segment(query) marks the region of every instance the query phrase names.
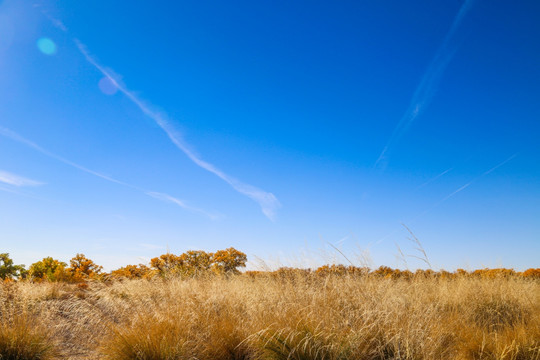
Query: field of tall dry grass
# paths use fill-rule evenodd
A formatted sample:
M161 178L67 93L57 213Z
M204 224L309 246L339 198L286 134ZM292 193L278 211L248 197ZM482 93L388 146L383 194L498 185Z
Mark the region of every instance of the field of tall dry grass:
M519 277L482 278L466 276L450 278L430 277L400 278L396 279L371 276L314 276L297 271L281 276L259 275L210 276L206 277L116 281L108 283L91 282L83 284L12 282L0 285L0 359L216 359L364 359L368 360L399 359L540 359L540 281Z

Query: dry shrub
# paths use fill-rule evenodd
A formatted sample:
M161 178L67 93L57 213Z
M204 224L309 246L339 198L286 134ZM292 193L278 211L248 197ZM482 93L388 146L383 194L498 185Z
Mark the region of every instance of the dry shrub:
M4 314L14 314L24 309L42 324L59 345L63 359L144 359L257 360L273 359L444 360L489 359L540 360L540 282L518 276L489 278L465 275L451 278L427 275L407 277L373 276L336 270L323 274L285 269L278 273L180 278L114 281L105 283L88 282L88 289L79 289L76 285L40 283L13 283L0 289L0 310Z
M528 317L524 310L517 301L505 299L482 299L473 303L472 310L472 321L478 326L491 330L500 330L517 325L526 321Z
M192 358L190 353L191 347L188 340L189 337L186 330L180 321L174 321L180 319L160 319L140 317L130 325L120 328L116 328L113 333L110 340L106 340L103 345L102 352L107 359L122 360L173 360L188 359Z
M57 353L53 341L47 334L46 330L42 325L38 324L35 318L26 313L9 315L2 312L0 328L0 359L5 360L43 360L52 359Z
M219 295L221 288L216 289L216 282L221 282L212 277L186 280L175 280L150 282L146 281L137 281L138 285L145 287L146 293L142 294L139 289L133 287L134 283L124 285L120 296L115 296L114 301L128 303L136 308L125 307L124 320L112 326L112 336L102 342L101 350L108 359L180 359L237 360L250 359L253 351L245 341L249 333L242 322L245 309L243 303L232 297ZM222 278L221 283L228 281Z
M283 360L287 359L298 360L343 360L350 359L352 354L351 347L346 338L341 339L337 335L325 331L319 328L310 326L305 324L299 324L294 328L284 328L277 330L266 329L256 334L259 348L258 353L258 358L263 359Z

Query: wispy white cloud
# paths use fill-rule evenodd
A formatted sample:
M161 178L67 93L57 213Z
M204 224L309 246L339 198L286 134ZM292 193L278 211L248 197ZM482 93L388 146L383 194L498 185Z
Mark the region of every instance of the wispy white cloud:
M256 187L242 182L225 173L212 164L204 160L189 147L187 143L183 140L182 136L174 127L164 113L156 110L150 105L142 100L118 80L118 76L98 63L95 58L91 56L85 45L75 38L76 45L87 61L106 77L129 99L147 116L155 122L166 134L172 143L179 149L195 164L205 170L215 175L230 185L233 189L258 203L264 215L271 220L275 220L277 210L282 206L274 194L267 192Z
M420 185L416 188L415 187L415 191L420 189L433 182L434 182L454 169L453 168L453 167L444 171L432 178L426 181Z
M4 127L0 126L0 135L11 139L32 148L46 156L54 159L79 170L113 183L136 190L154 198L164 201L166 200L175 204L189 211L202 214L212 219L216 219L220 216L211 214L203 210L186 205L184 202L167 194L149 191L139 187L116 179L73 162L47 150L35 143L25 138L13 131ZM22 184L27 184L24 186L39 185L40 183L20 177L18 177L8 173L0 171L0 181L11 185ZM24 185L16 185L20 187ZM4 173L8 175L3 176Z
M47 17L50 22L57 28L65 32L69 31L68 30L64 23L58 19L54 17L44 8L43 8L41 4L34 4L34 7L41 9L41 13L46 17Z
M465 184L449 194L439 201L436 205L438 205L452 197L462 191L469 187L471 184L472 186L473 181L470 182Z
M129 187L139 190L141 190L137 187L115 179L101 173L92 170L73 162L51 152L45 149L33 142L23 137L17 133L11 130L4 127L0 126L0 135L10 138L29 147L34 149L43 154L49 157L57 160L72 167L76 168L82 171L101 178L105 180Z
M457 189L453 191L444 197L428 209L415 217L413 220L415 220L433 210L433 209L449 199L454 196L466 189L474 183L480 179L484 177L501 167L515 158L519 155L516 153L507 158L493 167L479 175Z
M394 129L392 134L389 140L383 149L375 163L375 167L385 168L387 164L390 151L397 141L401 138L418 116L420 116L429 104L437 88L439 82L446 68L452 59L456 49L450 46L451 40L458 29L471 6L474 0L465 0L461 7L452 24L450 29L443 40L430 64L426 70L422 78L413 95L408 108Z
M36 186L43 185L43 183L35 180L30 179L5 171L0 170L0 182L10 185L18 187Z
M151 191L146 193L147 195L159 200L175 204L189 211L202 214L214 220L216 220L223 217L221 215L213 214L203 210L194 207L188 206L185 202L170 195L163 193L155 192Z
M512 160L518 156L518 153L516 153L507 158L491 168L477 176L471 180L445 196L439 200L427 209L405 222L401 220L400 224L406 223L408 224L413 222L424 216L432 211L437 207L451 198L468 188L480 179L488 175L497 169L501 167ZM398 232L401 228L397 228L385 236L376 241L376 245L382 242L394 234Z
M23 195L23 194L16 190L12 188L1 186L0 187L0 191L6 192L19 195Z

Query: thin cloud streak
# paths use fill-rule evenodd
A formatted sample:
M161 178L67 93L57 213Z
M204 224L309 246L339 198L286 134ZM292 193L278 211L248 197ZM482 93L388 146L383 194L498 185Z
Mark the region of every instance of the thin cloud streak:
M158 193L146 190L139 187L113 178L98 172L92 170L66 159L45 149L33 142L25 138L13 131L4 127L0 126L0 135L11 139L32 148L46 156L54 159L79 170L113 183L136 190L156 199L163 201L172 202L182 208L191 212L202 214L214 220L220 217L217 215L211 214L203 210L186 205L184 202L169 195L168 194ZM2 173L0 170L0 182L8 182L2 180ZM160 194L161 196L155 196L155 194ZM24 179L31 182L33 180ZM6 189L0 188L1 191ZM176 201L171 201L172 198ZM9 179L6 176L5 179Z
M200 209L191 207L185 204L185 202L181 200L167 194L163 193L155 192L151 191L146 193L147 195L159 200L175 204L185 209L198 213L202 214L212 219L213 220L217 220L223 216L210 213Z
M431 207L422 213L418 215L411 220L413 221L433 210L433 209L449 199L464 190L477 181L482 178L486 176L504 165L512 160L519 155L516 153L512 155L488 170L484 172L467 183L463 185L440 200Z
M472 180L471 182L467 183L451 193L438 202L436 205L438 205L452 197L462 191L469 187L473 182Z
M515 153L493 167L474 178L467 183L461 186L447 195L427 209L405 223L410 223L415 221L432 211L437 207L454 196L466 189L474 183L480 179L486 176L504 165L512 160L518 156L518 153ZM388 238L392 235L399 231L399 229L396 229L385 236L376 241L375 244L379 244ZM402 224L406 222L400 222Z
M82 171L101 178L108 181L132 188L138 190L142 190L137 187L121 181L115 179L108 176L92 170L68 160L45 149L33 142L21 136L17 133L9 129L0 126L0 135L11 139L30 147L47 156L70 166L78 169Z
M423 183L416 188L415 187L415 191L420 189L433 182L437 180L454 169L453 167L446 170L432 178Z
M387 164L389 153L397 141L401 138L416 119L425 109L429 104L435 93L439 82L445 70L452 59L456 49L450 49L449 45L452 39L470 8L474 0L465 0L454 20L450 29L443 40L429 66L424 74L420 83L416 89L408 108L394 129L390 138L386 145L383 149L374 165L376 167L385 168Z
M68 30L66 26L58 19L52 16L49 12L42 8L43 7L39 4L35 4L34 7L39 8L41 8L41 13L57 28L65 32L69 31Z
M212 173L227 183L236 191L250 198L259 204L264 215L274 222L277 210L281 205L277 198L271 193L262 190L254 186L242 182L230 176L222 171L212 164L205 161L198 155L193 152L182 138L181 134L176 130L167 118L165 114L154 110L124 85L119 82L112 72L106 69L97 62L89 53L85 45L81 43L78 39L74 39L76 45L87 61L106 77L146 115L156 123L166 134L174 145L179 149L194 163L203 169Z
M10 185L18 187L35 186L43 185L43 183L38 181L29 179L9 172L0 170L0 182Z
M2 186L0 186L0 191L6 192L19 195L26 195L16 190Z

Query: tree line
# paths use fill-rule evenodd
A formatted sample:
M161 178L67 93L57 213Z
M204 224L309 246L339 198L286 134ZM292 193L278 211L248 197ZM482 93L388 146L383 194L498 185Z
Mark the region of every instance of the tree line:
M103 267L97 264L83 254L77 254L70 260L68 264L48 256L30 265L28 269L22 264L16 265L7 253L0 254L0 279L5 281L20 280L26 280L36 282L44 281L78 283L90 280L108 280L124 278L150 278L160 276L164 277L171 276L194 276L202 274L218 274L227 275L240 273L239 268L245 267L247 260L246 254L231 247L224 250L219 250L213 253L200 250L191 250L179 255L168 253L152 258L149 265L142 264L125 266L107 273L103 271Z
M0 254L0 279L5 281L22 280L36 282L48 281L53 282L81 283L90 280L147 279L158 277L192 277L202 275L223 275L240 274L239 268L245 267L247 260L246 254L231 247L211 253L200 250L190 250L179 255L167 253L151 259L149 264L128 265L109 272L104 272L102 266L98 265L83 254L78 254L69 261L69 265L51 257L47 257L30 265L27 270L24 265L15 265L7 252ZM461 277L498 278L520 277L535 279L540 279L540 268L533 268L520 272L510 269L503 268L470 270L458 269L453 272L443 270L435 271L431 269L419 269L414 271L397 269L384 266L374 269L363 267L339 265L322 265L316 269L304 269L284 267L274 271L247 271L243 274L250 277L267 276L284 279L293 279L299 276L374 276L387 279L401 279L430 278L453 279Z

